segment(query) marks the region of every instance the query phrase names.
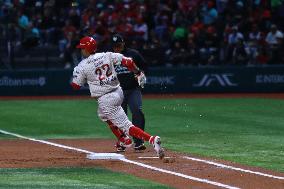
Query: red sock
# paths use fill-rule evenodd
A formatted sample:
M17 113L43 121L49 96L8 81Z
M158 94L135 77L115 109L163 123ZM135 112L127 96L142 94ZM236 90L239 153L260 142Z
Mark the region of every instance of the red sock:
M125 142L125 135L119 128L114 125L113 124L112 122L108 121L107 122L107 123L109 127L113 133L117 138L120 142Z
M143 140L148 141L150 140L151 135L150 135L144 131L137 127L133 125L133 127L132 125L129 129L129 135Z

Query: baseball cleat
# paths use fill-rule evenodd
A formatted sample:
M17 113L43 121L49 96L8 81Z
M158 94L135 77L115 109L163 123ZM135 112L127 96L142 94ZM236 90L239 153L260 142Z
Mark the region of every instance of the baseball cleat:
M131 147L132 145L132 141L129 137L125 137L124 140L123 144L122 141L120 145L124 146L125 147Z
M162 159L165 157L165 153L163 148L161 146L161 140L159 136L155 136L155 137L150 139L150 142L152 139L152 144L154 148L155 152L156 151L159 158Z
M131 147L132 145L132 140L128 137L124 137L123 141L125 142L118 141L115 146L116 147L116 151L119 152L125 152L127 147Z
M146 150L146 145L145 147L144 143L140 143L142 144L135 144L134 149L136 151L142 151Z
M115 145L117 153L118 152L125 152L126 151L126 147L120 146L122 145L116 144L118 145Z

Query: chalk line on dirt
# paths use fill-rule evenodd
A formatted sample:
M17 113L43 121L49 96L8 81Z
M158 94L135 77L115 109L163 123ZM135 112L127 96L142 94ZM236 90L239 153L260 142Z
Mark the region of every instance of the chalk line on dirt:
M149 165L124 158L119 158L120 161L132 164L145 168L160 172L169 174L184 178L195 181L221 187L223 188L232 189L238 189L240 188L216 182L205 179L195 177L187 175L180 173L167 170ZM2 133L8 135L15 136L15 137L24 139L49 145L61 148L75 151L88 154L95 154L97 153L86 150L82 149L59 144L47 141L31 138L14 133L13 133L6 131L0 129L0 133Z
M214 162L212 161L204 160L196 158L185 156L182 158L188 159L194 161L196 161L212 165L223 168L234 170L247 173L263 176L272 178L277 179L284 180L284 177L276 176L268 174L255 171L244 169L236 167L226 165L219 163Z

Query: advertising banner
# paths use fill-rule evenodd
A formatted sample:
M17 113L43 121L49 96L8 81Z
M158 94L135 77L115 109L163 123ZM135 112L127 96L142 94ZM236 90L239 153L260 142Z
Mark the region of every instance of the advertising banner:
M237 92L284 92L284 67L279 66L275 67L227 67L193 68L152 68L147 75L147 83L145 86L144 93L208 93ZM9 95L13 96L28 95L64 95L89 94L88 86L83 87L80 91L73 91L70 86L70 83L72 79L72 70L41 70L31 71L0 71L0 95L5 96Z

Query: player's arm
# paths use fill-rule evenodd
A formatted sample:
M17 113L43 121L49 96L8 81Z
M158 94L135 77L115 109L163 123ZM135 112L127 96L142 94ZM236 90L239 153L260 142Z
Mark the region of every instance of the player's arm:
M121 64L126 67L129 69L127 70L129 70L135 73L135 74L139 74L141 71L134 62L132 58L126 57L122 57L122 59Z
M119 53L113 53L109 52L109 55L111 59L112 64L117 65L121 65L125 66L128 70L134 72L136 74L137 74L141 72L134 62L132 58L126 57Z
M146 77L143 71L140 70L134 62L132 58L124 57L122 57L122 59L121 64L126 67L131 71L134 72L134 73L140 87L141 85L142 89L146 83Z
M85 84L86 80L85 74L84 73L82 67L78 65L78 66L74 68L73 74L73 78L71 84L72 88L75 90L79 90L81 87L82 86Z
M110 53L111 61L113 64L118 65L120 64L124 66L130 71L134 72L134 73L139 85L143 88L144 88L144 84L146 83L146 77L142 71L137 67L132 58L126 57L119 53Z

